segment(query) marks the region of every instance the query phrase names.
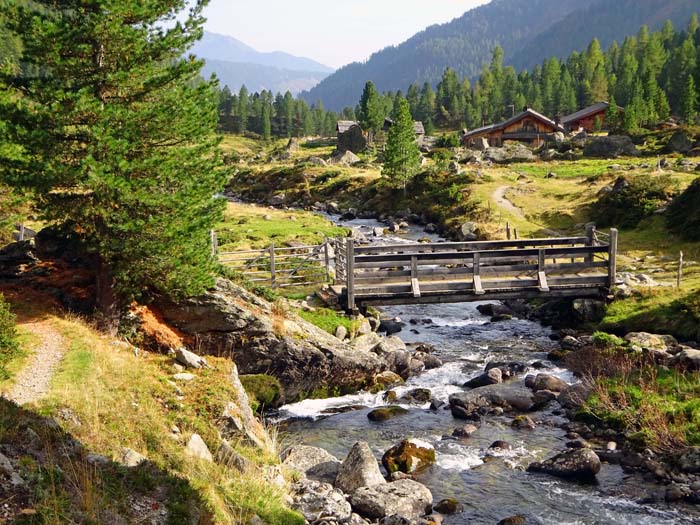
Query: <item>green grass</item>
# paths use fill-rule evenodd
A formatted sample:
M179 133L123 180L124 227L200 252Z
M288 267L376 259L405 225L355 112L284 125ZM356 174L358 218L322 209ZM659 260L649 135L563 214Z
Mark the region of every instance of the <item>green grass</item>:
M322 329L331 334L334 334L338 326L343 326L347 329L349 334L355 329L354 321L340 312L331 309L323 308L317 308L313 311L299 310L296 313L306 321Z
M9 304L5 301L4 296L0 293L0 382L4 382L9 380L18 365L18 361L26 355L20 343L16 325L16 318L11 309Z
M287 246L293 244L315 245L323 242L325 238L329 238L346 235L347 230L336 226L324 218L310 212L271 209L252 205L229 203L225 215L225 220L216 227L220 251L231 251L257 249L268 247L272 241L279 247Z

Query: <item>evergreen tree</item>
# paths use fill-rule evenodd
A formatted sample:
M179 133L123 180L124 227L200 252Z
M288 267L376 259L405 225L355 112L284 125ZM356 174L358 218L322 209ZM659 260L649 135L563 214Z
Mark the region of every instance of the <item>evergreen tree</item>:
M237 126L237 130L239 133L243 133L247 130L248 126L248 114L249 96L248 91L245 85L242 85L239 91L239 106L237 112L238 121Z
M619 115L619 111L618 106L613 95L611 95L609 101L609 105L606 111L605 120L605 127L610 131L616 131L620 125Z
M271 105L265 96L261 98L263 98L262 102L261 123L261 133L263 140L268 141L270 140L272 135L271 130Z
M199 293L214 282L209 232L220 218L225 201L213 196L222 189L227 177L220 165L217 135L217 97L213 82L198 81L203 62L182 56L202 34L204 0L196 3L185 15L185 0L158 0L144 3L137 0L36 0L25 5L3 1L0 10L25 44L23 60L42 74L15 76L3 70L0 81L14 91L15 98L0 109L0 120L5 120L9 140L21 144L31 162L20 166L0 152L0 173L11 184L31 192L42 217L74 233L94 259L97 272L97 299L107 327L115 330L119 307L146 293L165 294L175 299ZM168 23L179 17L180 23Z
M357 116L361 126L364 130L377 132L382 128L386 114L383 108L383 104L373 82L369 81L365 84L357 112Z
M384 157L385 157L384 166L382 173L390 179L396 186L401 187L405 190L407 185L418 172L420 168L420 153L415 136L415 132L408 102L401 96L397 101L396 110L393 116L393 124L389 131Z
M698 114L698 95L695 81L692 75L688 75L681 94L680 109L682 118L687 122L693 122L696 118Z

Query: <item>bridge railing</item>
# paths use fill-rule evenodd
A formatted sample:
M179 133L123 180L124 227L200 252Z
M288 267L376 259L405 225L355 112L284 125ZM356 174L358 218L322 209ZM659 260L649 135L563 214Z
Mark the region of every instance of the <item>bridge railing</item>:
M617 231L612 229L608 242L604 242L595 235L595 230L589 230L586 236L578 237L424 244L410 244L375 246L355 246L353 239L336 239L336 271L335 284L344 288L348 309L353 310L358 302L365 304L388 304L404 302L429 302L454 300L456 295L462 299L467 295L477 299L483 296L496 297L522 297L546 294L581 293L588 294L611 288L614 283L616 269Z

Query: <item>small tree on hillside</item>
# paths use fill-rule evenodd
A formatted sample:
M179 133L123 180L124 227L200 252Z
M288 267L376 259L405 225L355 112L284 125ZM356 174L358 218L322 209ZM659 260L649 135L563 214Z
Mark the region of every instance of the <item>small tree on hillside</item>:
M18 163L0 151L0 174L10 185L30 191L44 219L74 233L92 256L97 275L97 300L107 328L117 330L119 309L138 296L161 294L175 299L200 293L213 283L214 260L212 256L209 232L220 218L225 201L216 198L227 178L219 160L215 83L200 80L202 61L183 55L202 34L202 11L208 0L197 0L184 18L187 0L64 0L35 0L31 2L0 2L0 15L23 40L25 71L38 71L33 75L0 71L0 81L14 96L0 98L0 128L5 127L7 140L21 145L28 162Z
M382 101L372 81L368 81L365 85L358 108L357 117L363 129L369 131L378 132L383 126L385 116L382 107Z
M389 178L397 186L402 187L406 192L406 186L418 172L420 168L420 151L416 142L413 121L411 117L409 103L401 96L397 101L396 110L393 116L393 124L389 131L386 147L383 174Z

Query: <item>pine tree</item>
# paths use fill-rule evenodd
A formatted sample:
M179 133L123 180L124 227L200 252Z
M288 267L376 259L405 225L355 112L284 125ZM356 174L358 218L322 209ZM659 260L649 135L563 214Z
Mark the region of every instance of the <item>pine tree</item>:
M688 75L687 79L683 87L680 104L681 115L686 122L690 122L694 121L698 114L698 95L696 89L696 84L692 75Z
M263 140L268 141L271 139L271 105L269 101L264 97L262 102L261 121L261 133Z
M237 132L243 133L247 130L248 124L248 114L249 96L248 91L245 85L242 85L239 91L239 104L237 112L238 118Z
M360 101L357 113L358 120L364 130L377 132L382 128L386 114L383 109L383 104L373 82L368 81L365 85Z
M384 157L385 157L384 166L382 173L390 179L396 186L401 187L406 191L406 186L418 172L420 168L420 152L415 137L415 132L408 102L401 96L397 101L396 111L393 115L393 124L389 131Z
M213 196L222 189L227 177L220 165L217 135L217 96L214 82L200 81L201 60L182 58L202 32L204 1L196 3L186 15L184 0L158 0L143 3L137 0L67 0L62 2L36 0L23 6L14 2L2 2L0 9L24 43L23 61L42 74L17 76L3 72L0 81L15 92L14 106L0 108L0 120L6 120L9 140L21 143L31 163L19 166L0 152L0 172L8 183L32 193L42 217L78 237L93 259L97 274L97 300L107 328L116 330L119 307L144 294L164 294L176 299L200 293L214 281L209 231L219 219L225 202ZM179 17L181 23L169 23Z
M619 109L616 103L615 98L612 94L609 100L609 105L606 111L605 120L605 127L610 131L616 131L620 125L619 114Z

